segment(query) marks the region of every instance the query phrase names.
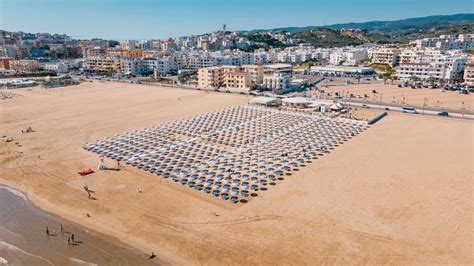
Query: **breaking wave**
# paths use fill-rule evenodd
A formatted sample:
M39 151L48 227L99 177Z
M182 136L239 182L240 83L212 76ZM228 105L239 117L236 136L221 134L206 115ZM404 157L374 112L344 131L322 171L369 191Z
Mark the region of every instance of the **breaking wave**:
M4 186L0 186L0 189L4 189L17 196L21 198L25 201L27 201L27 196L22 192L12 188Z
M10 251L14 251L19 252L24 254L41 260L46 262L51 265L55 265L52 263L48 260L40 256L30 253L15 246L11 244L7 243L3 241L0 241L0 250Z

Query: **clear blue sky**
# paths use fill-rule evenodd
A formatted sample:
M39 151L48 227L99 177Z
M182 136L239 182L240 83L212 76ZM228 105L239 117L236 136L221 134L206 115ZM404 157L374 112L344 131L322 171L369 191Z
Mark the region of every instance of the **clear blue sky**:
M351 22L361 22L375 20L388 20L431 15L442 15L474 12L474 0L308 0L0 0L0 29L13 31L63 33L79 38L98 37L112 39L146 39L172 37L209 32L220 28L223 23L227 24L229 30L244 30L249 29L317 25Z

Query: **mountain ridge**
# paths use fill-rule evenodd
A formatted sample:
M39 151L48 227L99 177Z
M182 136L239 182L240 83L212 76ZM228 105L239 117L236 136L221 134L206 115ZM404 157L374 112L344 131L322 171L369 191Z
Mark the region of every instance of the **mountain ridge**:
M294 33L307 31L320 28L340 29L345 28L358 29L372 31L378 31L385 32L381 29L391 29L399 27L411 27L427 24L439 23L448 24L457 24L469 22L474 22L474 13L458 13L460 14L444 15L436 15L420 17L416 17L389 21L381 21L377 20L364 22L356 22L340 23L323 26L323 25L316 26L288 27L284 27L268 29L256 29L242 32L252 33L265 32L287 32Z

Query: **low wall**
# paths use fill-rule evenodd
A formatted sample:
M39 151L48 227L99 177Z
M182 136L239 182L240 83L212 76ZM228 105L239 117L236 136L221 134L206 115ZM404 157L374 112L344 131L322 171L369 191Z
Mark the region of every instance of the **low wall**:
M387 115L387 112L384 112L380 114L368 121L368 125L371 125L376 123Z

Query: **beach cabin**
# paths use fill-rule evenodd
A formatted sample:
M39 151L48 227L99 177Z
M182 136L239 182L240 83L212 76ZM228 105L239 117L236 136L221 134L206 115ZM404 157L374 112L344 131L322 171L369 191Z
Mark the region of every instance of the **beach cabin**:
M281 106L282 102L281 100L277 98L260 96L261 97L256 97L249 101L249 104L254 105L258 105L270 107L276 107Z
M296 108L307 108L311 103L308 99L301 97L295 97L293 98L286 98L282 100L282 102L283 106L287 107Z

